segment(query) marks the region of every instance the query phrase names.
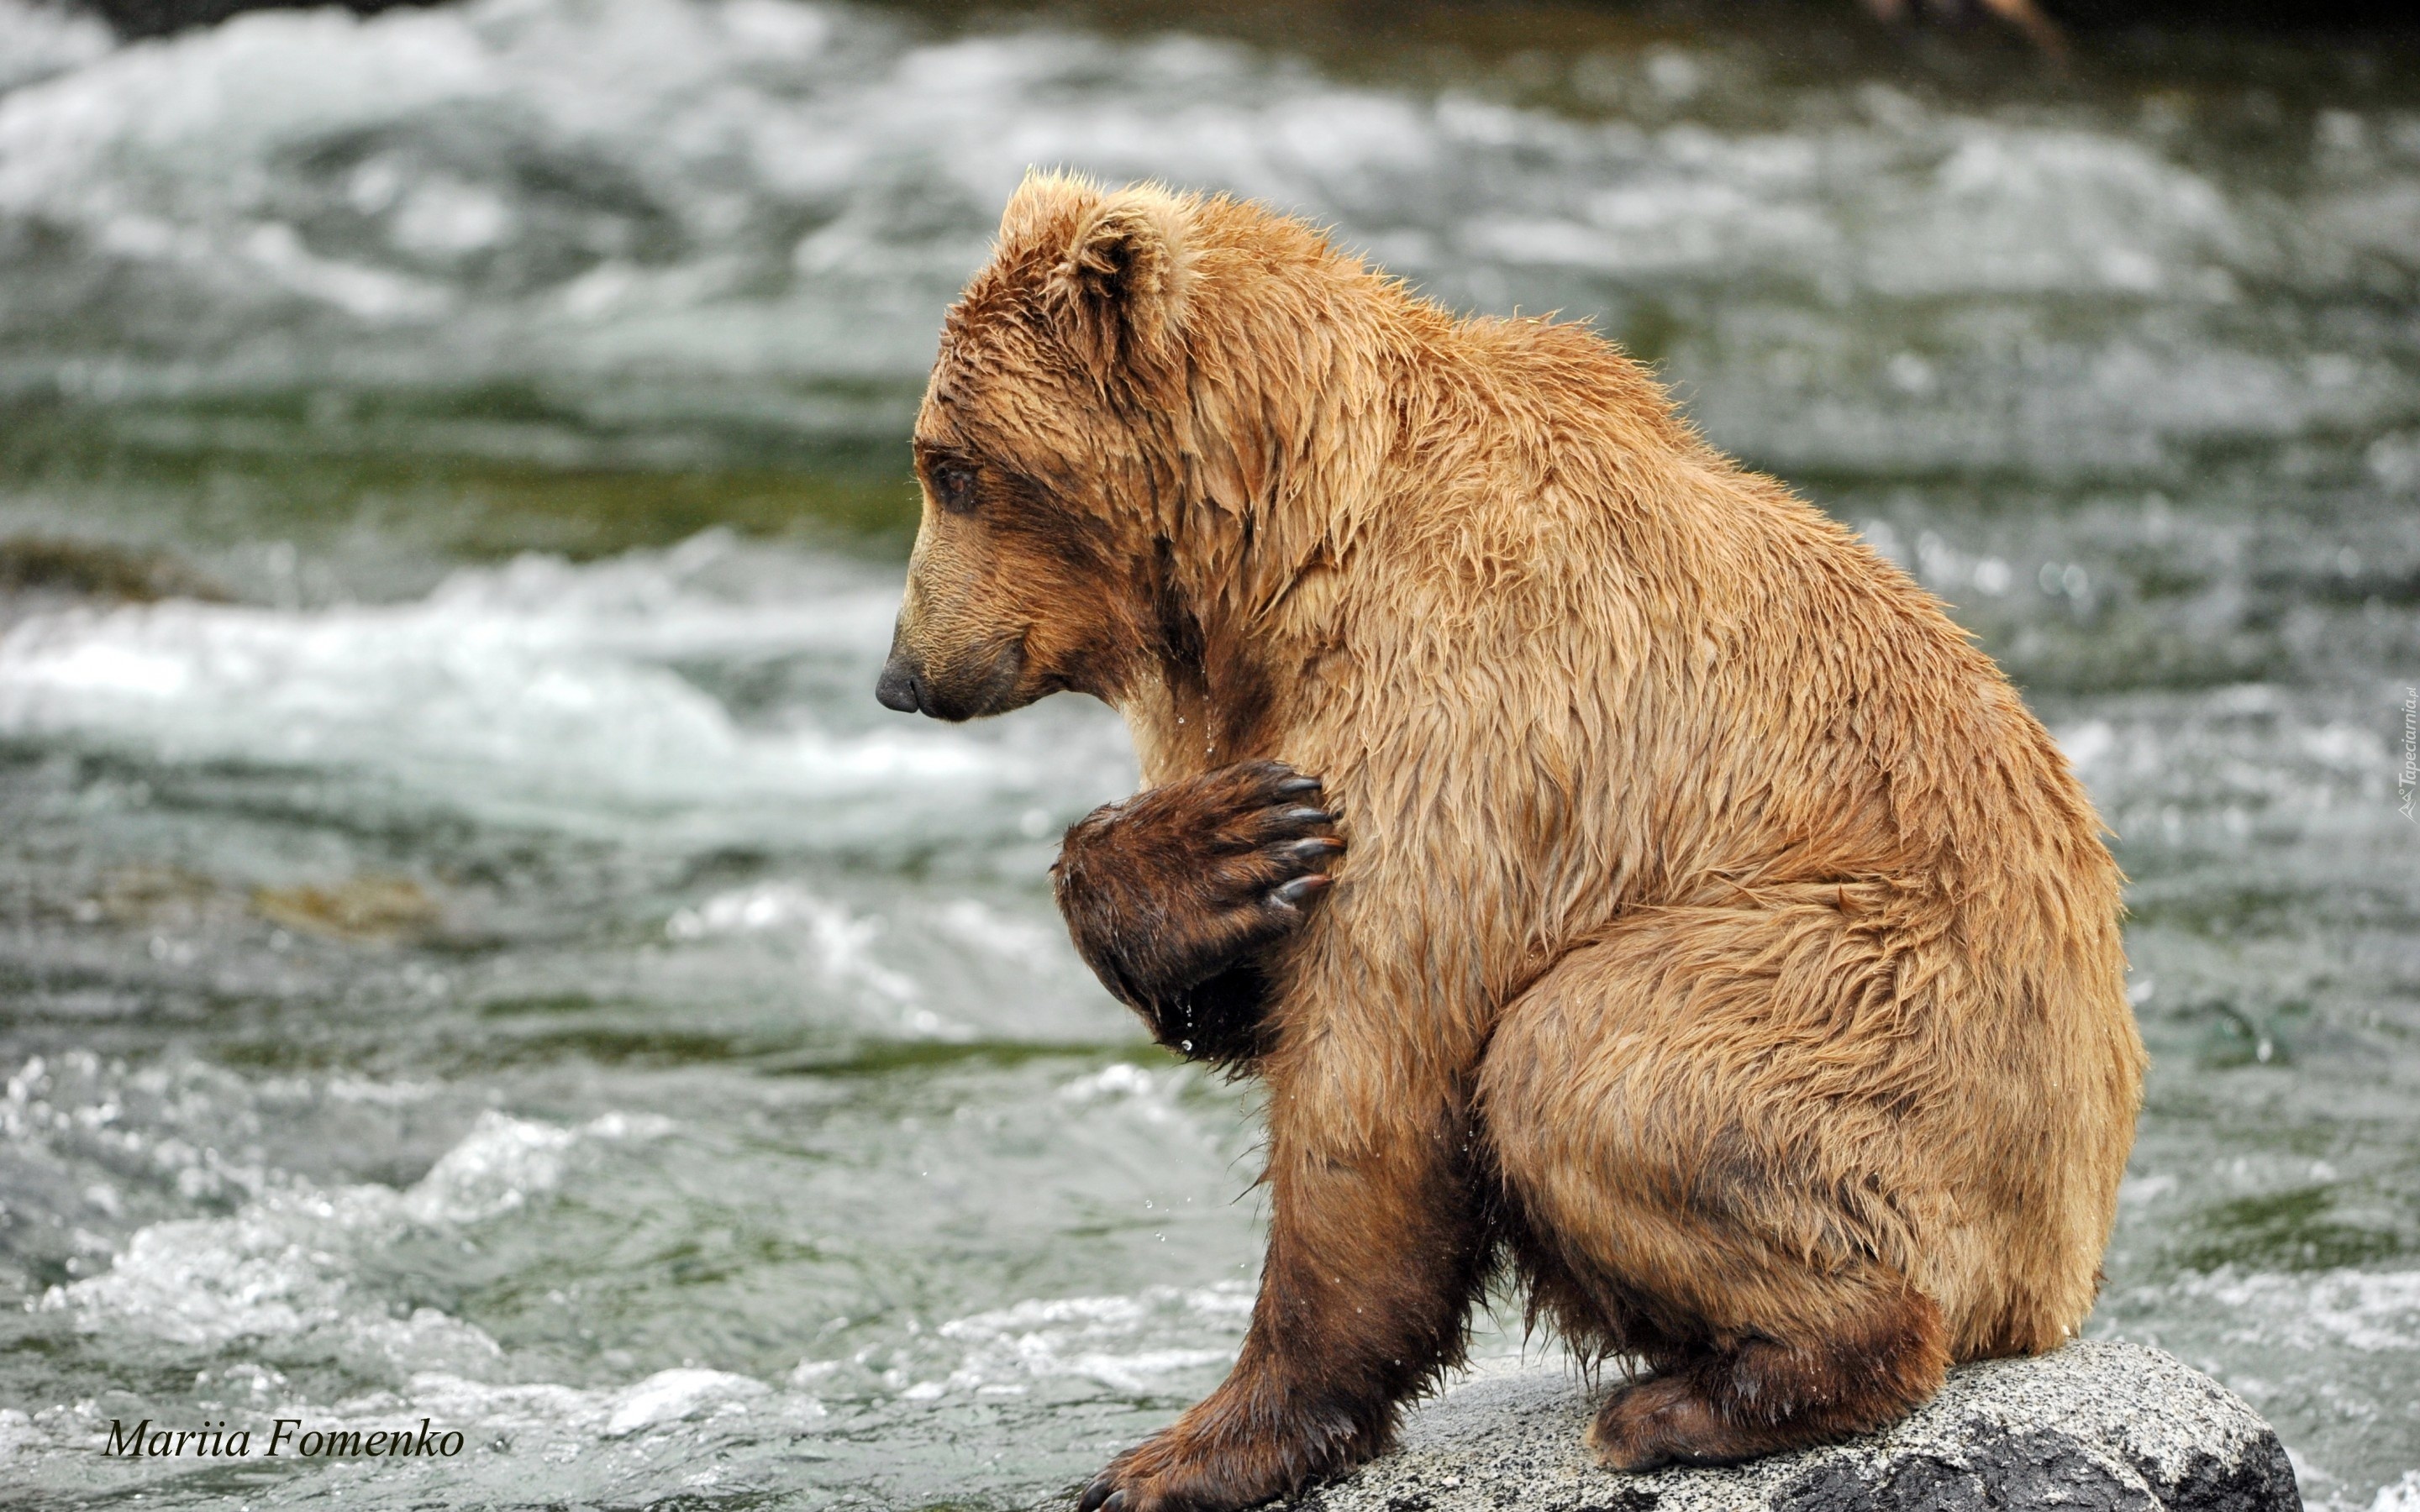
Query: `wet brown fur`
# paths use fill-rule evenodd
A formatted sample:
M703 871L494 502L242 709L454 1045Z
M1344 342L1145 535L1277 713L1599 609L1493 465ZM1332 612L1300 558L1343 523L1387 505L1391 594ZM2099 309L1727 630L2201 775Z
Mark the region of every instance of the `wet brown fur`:
M1542 320L1457 319L1336 250L1314 229L1234 201L1035 176L1008 206L995 255L951 313L917 434L921 457L962 457L977 477L968 512L926 504L893 660L920 705L948 717L1002 711L1063 687L1097 694L1125 715L1152 791L1266 757L1319 776L1350 848L1323 903L1254 961L1266 980L1249 1061L1268 1088L1271 1237L1250 1337L1225 1385L1107 1472L1091 1497L1125 1511L1244 1506L1377 1450L1399 1403L1459 1356L1466 1312L1500 1244L1575 1346L1653 1368L1609 1399L1591 1437L1615 1465L1734 1458L1884 1424L1931 1394L1949 1362L2055 1348L2088 1311L2138 1102L2142 1052L2123 994L2118 876L2088 803L2047 734L1927 593L1818 511L1705 447L1640 369L1586 329Z

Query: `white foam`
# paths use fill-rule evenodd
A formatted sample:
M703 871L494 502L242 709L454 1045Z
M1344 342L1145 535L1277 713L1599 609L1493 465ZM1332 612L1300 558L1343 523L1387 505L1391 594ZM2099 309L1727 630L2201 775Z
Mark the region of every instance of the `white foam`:
M29 1414L18 1409L0 1409L0 1460L5 1460L22 1452L27 1452L43 1445L47 1438L35 1428Z
M1028 1380L1070 1377L1090 1380L1122 1393L1138 1394L1164 1386L1168 1378L1232 1362L1251 1306L1250 1290L1233 1283L1204 1288L1153 1288L1133 1296L1098 1296L1032 1300L941 1324L939 1336L966 1347L964 1360L944 1379L920 1381L901 1393L910 1400L938 1400L946 1395L1008 1387Z
M569 1129L512 1118L491 1111L483 1112L471 1133L450 1149L402 1196L402 1211L426 1223L473 1224L520 1208L535 1195L551 1192L561 1183L566 1153L580 1136Z
M190 382L227 349L257 372L311 348L224 345L225 332L307 309L328 343L349 320L375 338L360 348L378 371L570 373L616 381L632 371L881 380L911 389L929 361L937 310L984 254L1001 199L1034 163L1234 191L1317 217L1455 300L1515 302L1534 271L1604 279L1608 299L1643 281L1817 290L1835 308L1857 292L1900 302L2004 297L2164 301L2192 310L2235 300L2244 275L2357 281L2368 248L2402 246L2420 186L2382 166L2309 208L2229 193L2146 137L2083 121L1959 114L1870 88L1857 109L1784 131L1579 119L1446 93L1366 87L1321 76L1300 61L1180 35L1120 40L1039 28L920 42L869 12L784 0L481 0L439 10L263 12L139 48L55 51L66 70L0 96L0 215L55 227L74 249L17 276L51 280L69 305L111 289L97 321L142 318L89 261L121 261L140 286L208 295L215 316L149 331L156 350L194 346L183 367L138 381ZM1948 436L1861 408L1843 435L1857 444L2080 447L2076 428L2284 431L2326 416L2366 424L2402 381L2378 363L2321 385L2294 363L2219 343L2154 346L2119 333L2046 357L2074 368L1981 435ZM1864 316L1789 334L1812 352L1863 342ZM711 404L708 389L674 384L653 404ZM1756 417L1747 373L1727 387L1745 424ZM1808 437L1841 428L1841 414L1801 414ZM1668 85L1679 57L1633 59ZM466 128L489 146L473 158L457 147ZM430 327L424 357L397 332Z
M836 986L859 985L893 1003L911 1003L923 995L915 980L880 963L874 949L884 929L881 918L861 915L847 906L790 882L770 882L714 896L696 907L679 910L667 922L667 932L675 940L690 941L723 935L778 933L798 936L808 945L826 981Z
M955 899L943 903L934 914L934 923L945 933L982 951L1029 969L1042 969L1063 961L1068 953L1063 933L1012 916L974 899Z
M78 1167L90 1172L94 1156L112 1180L172 1187L188 1202L261 1193L269 1178L253 1157L220 1149L230 1107L240 1106L245 1092L239 1077L203 1064L152 1065L132 1071L78 1048L52 1057L30 1057L12 1071L0 1093L0 1136L17 1158L49 1165L55 1177ZM85 1257L109 1254L108 1241L88 1235L76 1243Z
M1063 1084L1058 1093L1063 1100L1078 1103L1099 1103L1116 1106L1150 1123L1168 1126L1181 1122L1184 1117L1178 1102L1179 1094L1198 1073L1183 1068L1156 1072L1128 1062L1118 1062Z
M2365 1353L2420 1350L2420 1271L2376 1272L2343 1269L2307 1274L2239 1273L2225 1272L2178 1282L2175 1290L2241 1320L2229 1326L2228 1338L2265 1349L2315 1350L2339 1348Z
M189 1345L213 1345L236 1338L292 1335L341 1321L346 1283L318 1262L304 1235L325 1225L340 1229L364 1220L363 1206L334 1202L315 1194L297 1200L273 1196L232 1218L183 1220L156 1224L137 1231L105 1274L50 1290L43 1305L73 1307L87 1332L108 1323Z
M2369 1512L2420 1512L2420 1470L2408 1472L2397 1481L2381 1488L2370 1504Z
M2116 733L2107 720L2092 719L2055 733L2055 738L2070 764L2080 774L2089 773L2117 745Z
M1060 1096L1072 1101L1088 1102L1110 1098L1149 1097L1164 1089L1161 1078L1145 1069L1128 1062L1118 1062L1073 1080L1062 1087Z
M92 62L111 51L112 39L107 25L95 16L76 13L57 5L25 3L22 0L0 0L0 93Z
M339 1347L400 1370L459 1369L501 1356L484 1331L426 1306L403 1319L390 1318L380 1301L355 1295L349 1280L358 1256L418 1226L471 1227L499 1218L560 1187L573 1149L582 1141L654 1137L671 1127L659 1118L608 1114L574 1130L488 1112L421 1180L403 1191L367 1183L325 1190L292 1179L272 1180L231 1216L164 1221L136 1230L104 1273L49 1289L39 1305L72 1312L83 1331L132 1331L190 1346L215 1346L240 1339L333 1333Z
M691 1418L707 1410L739 1404L768 1394L769 1388L756 1380L721 1371L697 1368L678 1368L663 1370L616 1394L601 1432L607 1438L620 1438L657 1425Z
M894 719L860 733L811 723L803 712L779 729L748 728L671 665L686 658L843 655L870 669L879 658L897 589L874 581L808 583L794 601L737 600L693 589L686 548L580 567L542 556L458 574L419 602L293 611L184 601L31 616L0 638L0 733L85 738L174 762L228 760L365 770L396 780L428 800L510 820L582 825L657 815L712 830L757 834L778 815L815 831L882 829L964 813L1001 789L1031 786L1040 775L1001 739ZM879 794L879 810L855 803Z

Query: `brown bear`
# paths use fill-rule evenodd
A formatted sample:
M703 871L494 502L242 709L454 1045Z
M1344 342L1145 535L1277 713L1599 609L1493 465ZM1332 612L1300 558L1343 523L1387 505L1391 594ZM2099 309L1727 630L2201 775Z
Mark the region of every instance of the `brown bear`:
M1084 1512L1241 1508L1380 1451L1400 1404L1460 1358L1469 1310L1500 1258L1577 1350L1625 1365L1590 1436L1611 1466L1723 1462L1882 1427L1930 1396L1952 1362L2054 1349L2088 1312L2138 1103L2143 1054L2124 993L2118 877L2086 795L2005 678L1916 584L1817 510L1708 448L1641 370L1585 328L1540 319L1457 318L1301 224L1232 199L1034 176L1007 205L995 253L950 312L913 441L925 503L881 701L957 720L1076 689L1115 706L1131 729L1147 789L1071 829L1056 876L1073 936L1107 984L1176 1049L1244 1069L1266 1083L1270 1232L1250 1332L1225 1383L1091 1484Z

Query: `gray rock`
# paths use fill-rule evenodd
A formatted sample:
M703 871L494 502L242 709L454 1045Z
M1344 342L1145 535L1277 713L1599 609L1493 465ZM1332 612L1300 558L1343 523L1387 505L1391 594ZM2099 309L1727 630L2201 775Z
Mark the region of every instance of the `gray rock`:
M2069 1508L2091 1512L2299 1512L2302 1504L2292 1469L2275 1434L2248 1406L2204 1375L2156 1350L2120 1343L2077 1342L2043 1358L1981 1363L1955 1370L1939 1396L1899 1426L1869 1438L1725 1469L1688 1469L1624 1476L1597 1467L1581 1438L1601 1396L1564 1373L1480 1374L1408 1414L1395 1453L1284 1504L1285 1512L1950 1512L1954 1509Z

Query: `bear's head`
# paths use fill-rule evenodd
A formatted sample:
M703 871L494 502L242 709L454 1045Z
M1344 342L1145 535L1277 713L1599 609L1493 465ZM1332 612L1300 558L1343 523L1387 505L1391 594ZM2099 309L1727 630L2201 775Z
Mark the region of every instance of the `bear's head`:
M1005 712L1063 688L1116 700L1169 634L1165 560L1175 501L1173 424L1185 384L1180 335L1188 280L1185 239L1192 201L1152 187L1106 192L1081 179L1031 176L1007 208L994 255L949 312L912 441L923 508L892 647L876 691L885 706L954 720Z

